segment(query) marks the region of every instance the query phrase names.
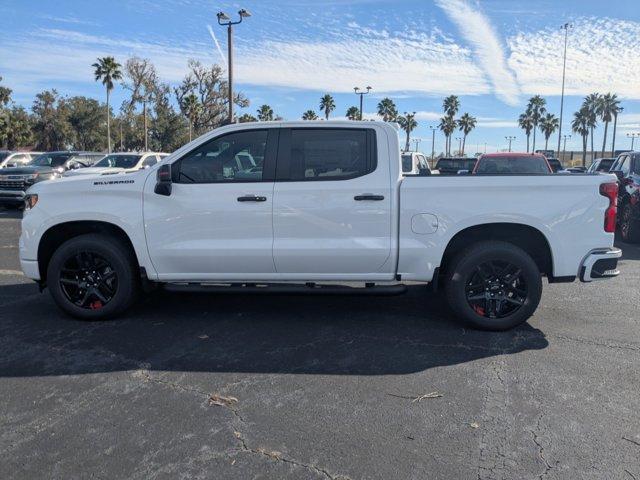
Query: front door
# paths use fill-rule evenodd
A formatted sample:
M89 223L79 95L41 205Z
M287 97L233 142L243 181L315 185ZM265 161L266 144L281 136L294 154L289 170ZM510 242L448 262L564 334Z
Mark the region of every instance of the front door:
M275 271L272 254L273 233L272 214L277 129L257 129L227 133L206 142L172 164L172 190L169 196L154 194L155 181L152 177L145 186L144 217L149 254L160 280L221 280L269 278Z

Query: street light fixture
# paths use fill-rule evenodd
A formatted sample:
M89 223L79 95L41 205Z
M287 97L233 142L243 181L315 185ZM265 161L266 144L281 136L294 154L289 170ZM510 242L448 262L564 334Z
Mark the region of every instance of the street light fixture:
M227 14L221 11L217 13L216 17L219 25L227 27L228 39L227 43L228 49L228 100L229 104L228 111L228 123L233 123L233 103L234 105L233 96L233 45L232 40L233 26L242 23L243 19L251 16L251 13L245 9L238 10L239 20L234 22Z
M366 92L361 90L359 87L354 87L354 92L355 94L360 96L359 120L362 120L363 116L363 96L369 94L372 89L372 87L368 86L366 88Z
M573 28L573 25L570 23L566 23L560 27L565 31L564 45L563 66L562 84L561 99L560 114L559 123L558 144L557 151L559 157L560 149L560 145L562 134L563 109L564 99L565 86L566 70L566 56L567 52L568 32L569 29Z
M517 138L514 136L505 136L505 138L508 142L508 152L511 152L512 142ZM486 143L485 145L485 153L486 151Z
M640 137L640 133L628 133L626 136L629 138L631 138L631 151L635 150L634 149L634 141L636 137Z
M571 135L565 135L567 134L563 135L564 142L563 145L563 161L566 154L566 145L567 139L570 139L571 137Z

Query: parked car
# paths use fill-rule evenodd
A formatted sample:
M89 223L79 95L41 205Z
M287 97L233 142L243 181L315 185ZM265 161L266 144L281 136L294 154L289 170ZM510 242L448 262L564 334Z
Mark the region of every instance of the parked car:
M427 160L424 154L416 152L403 152L401 156L402 162L402 173L406 175L431 175L432 173Z
M28 192L20 242L20 262L25 275L48 288L60 309L81 319L99 319L119 315L132 305L138 292L155 284L168 288L210 288L211 284L230 283L239 288L266 290L260 284L277 282L281 288L336 292L335 282L357 282L366 293L402 293L405 282L432 282L435 290L442 284L448 301L456 315L479 328L505 330L526 321L536 309L541 297L543 274L552 283L579 280L586 282L618 275L616 265L622 251L613 247L615 224L617 185L614 176L588 175L571 178L562 175L462 176L402 177L398 137L393 126L384 122L304 121L269 124L232 124L215 130L187 144L155 166L123 175L77 177L37 183ZM283 281L300 284L287 287Z
M561 163L559 159L551 157L546 157L548 163L553 173L557 173L560 171L564 170L564 168Z
M0 151L0 168L9 168L23 165L27 164L40 154L40 152L29 152L7 151Z
M471 172L476 164L477 158L471 158L461 157L455 158L443 157L438 160L434 169L442 175L457 175L458 172L465 171Z
M69 151L43 153L27 164L19 167L7 168L0 170L0 204L22 206L27 189L34 184L44 180L51 180L71 168L78 168L87 164L102 155L98 153Z
M493 153L481 155L478 160L472 173L478 175L525 174L551 174L553 171L546 158L541 154L519 153L510 152L508 153Z
M619 186L618 195L618 208L620 212L618 220L618 225L621 237L625 242L640 243L640 152L628 152L620 155L613 164L610 171L618 177Z
M112 173L142 169L151 167L169 154L164 153L146 152L144 153L113 153L105 156L91 167L77 170L68 170L63 176L73 176L82 175Z
M599 158L595 159L587 170L588 173L594 173L603 172L608 173L616 159L614 158Z
M564 173L578 174L587 172L587 168L582 166L572 166L574 167L569 167L564 170Z

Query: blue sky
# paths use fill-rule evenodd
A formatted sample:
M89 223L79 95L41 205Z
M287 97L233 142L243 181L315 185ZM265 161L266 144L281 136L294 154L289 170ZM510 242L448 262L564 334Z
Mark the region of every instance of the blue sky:
M524 149L525 137L514 122L531 95L540 94L547 98L549 111L558 114L562 62L561 51L563 38L559 26L566 21L574 22L569 39L564 130L568 130L570 118L586 93L614 91L621 97L625 110L618 120L617 148L628 147L627 133L640 131L640 10L636 0L585 1L455 0L299 0L223 2L203 0L119 0L101 1L55 0L4 0L0 5L3 28L0 34L0 74L18 102L29 107L36 93L46 88L55 88L64 95L87 95L103 99L103 88L93 81L91 65L98 56L113 55L122 63L132 54L152 59L164 81L177 85L185 73L188 58L225 65L226 32L215 23L215 14L219 9L231 14L245 7L254 15L236 28L235 85L249 97L252 111L265 102L286 119L296 119L308 108L318 109L319 96L328 92L336 97L336 116L342 116L349 106L358 104L352 87L372 85L373 91L365 101L365 115L373 117L376 103L384 96L392 97L401 111L416 111L419 125L414 135L424 139L420 149L430 151L429 125L437 125L444 95L459 94L463 111L478 117L478 128L468 137L468 145L487 144L489 151L506 147L505 135L516 135L515 149ZM114 104L118 106L126 92L117 86ZM580 139L573 137L567 148L580 149ZM436 136L436 150L442 150L443 138Z

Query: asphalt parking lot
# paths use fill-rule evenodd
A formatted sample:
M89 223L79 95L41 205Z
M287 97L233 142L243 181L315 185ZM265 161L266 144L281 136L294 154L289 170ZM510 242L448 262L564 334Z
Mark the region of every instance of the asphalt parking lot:
M640 246L623 245L622 276L597 284L546 285L539 311L527 326L501 334L467 330L454 321L439 297L418 286L399 297L356 297L212 295L156 293L144 299L125 319L85 324L61 315L50 298L20 274L18 258L19 212L0 210L0 479L56 478L377 479L640 479Z

